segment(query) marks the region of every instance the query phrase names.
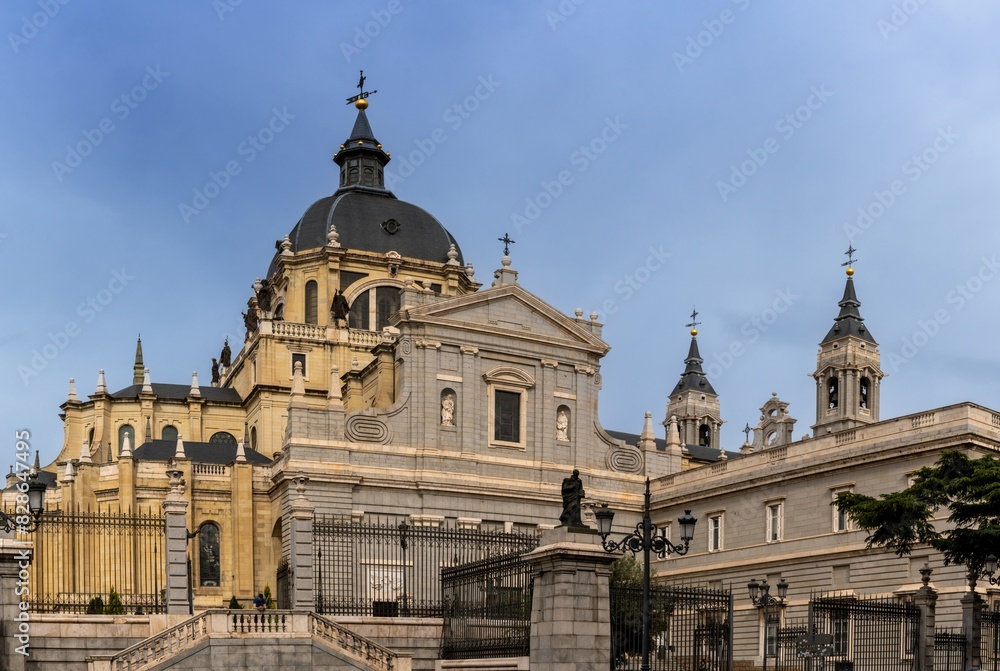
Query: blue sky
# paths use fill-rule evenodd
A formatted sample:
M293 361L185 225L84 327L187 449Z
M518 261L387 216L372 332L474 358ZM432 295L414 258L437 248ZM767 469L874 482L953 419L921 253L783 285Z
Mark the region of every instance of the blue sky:
M330 155L348 135L356 112L345 104L363 67L374 95L368 115L377 137L392 154L393 192L433 213L455 236L483 282L498 265L505 231L517 241L511 251L521 284L565 313L600 311L611 351L602 364L601 422L608 428L639 432L645 410L660 421L689 344L685 324L694 304L700 312L700 348L722 404L724 446L735 450L773 390L790 403L800 436L814 420L815 347L831 325L843 287L842 255L853 238L862 314L882 349L882 418L968 400L1000 409L998 212L1000 6L987 2L761 2L757 0L645 3L556 2L218 2L149 3L10 0L0 7L0 81L5 92L0 110L0 259L7 279L0 342L4 370L2 432L13 460L15 429L29 429L44 458L54 457L63 436L57 410L72 376L81 396L93 392L100 367L114 390L130 384L135 337L140 332L154 381L186 383L195 368L204 383L225 336L242 334L241 308L274 252L274 241L288 232L309 204L333 191L338 177ZM181 211L231 161L239 172L188 215ZM252 150L245 142L269 125L278 130Z

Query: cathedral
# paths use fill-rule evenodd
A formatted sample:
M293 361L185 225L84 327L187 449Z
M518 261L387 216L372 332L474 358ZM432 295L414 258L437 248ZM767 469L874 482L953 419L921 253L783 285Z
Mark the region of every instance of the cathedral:
M42 468L48 510L159 511L170 490L167 469L181 472L192 552L212 560L191 562L193 607L222 607L232 597L249 601L262 585L273 584L290 551L289 520L297 483L317 513L358 522L390 515L415 527L536 532L556 526L562 509L560 482L577 469L585 487L584 521L592 522L595 503L616 509L618 530L631 530L641 513L644 480L651 480L653 520L669 538L676 517L690 508L699 519L688 555L663 558L654 569L664 578L732 588L738 600L733 619L740 656L761 661L785 618L786 608L765 615L741 600L743 586L751 576L789 582L788 613L804 606L813 592L910 594L919 587L919 569L930 563L944 603L967 589L961 567L948 567L927 547L909 559L865 548L865 536L831 502L842 491L876 494L905 488L913 471L932 463L944 448L979 454L1000 450L1000 413L969 402L885 420L879 416L883 377L878 344L861 313L850 248L843 296L815 360L816 403L811 435L794 439L795 420L776 392L760 406L760 420L736 451L722 448L720 397L703 369L695 312L686 359L677 356L679 379L665 399L662 414L635 418L638 433L608 430L598 420L602 360L609 350L597 314L563 314L523 286L507 248L491 278L480 281L452 232L427 211L397 198L386 188L384 170L391 157L372 131L364 95L355 98L355 124L334 155L339 181L332 193L314 202L276 245L271 264L253 279L244 307L244 342L223 343L209 380L155 383L137 341L131 385L117 388L100 371L92 393L81 393L73 380L61 409L65 437L58 458ZM945 606L940 621L954 624L958 610Z

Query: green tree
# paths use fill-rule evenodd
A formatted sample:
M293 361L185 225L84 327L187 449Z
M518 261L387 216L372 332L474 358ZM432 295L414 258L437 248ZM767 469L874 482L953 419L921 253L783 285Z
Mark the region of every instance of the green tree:
M898 556L908 555L917 544L925 543L942 553L946 564L962 564L967 567L969 582L973 585L985 566L987 556L997 553L1000 548L1000 461L988 454L974 460L958 450L943 451L935 464L917 471L912 485L903 490L875 497L847 492L838 495L833 504L841 507L859 527L869 532L867 547L882 547L893 550ZM944 508L948 511L946 531L938 531L934 519Z
M641 587L643 576L643 569L641 564L633 554L626 553L614 561L610 566L611 570L610 581L612 585Z
M109 592L108 601L104 609L105 614L120 615L125 613L125 609L119 594L113 586Z
M238 609L242 609L242 605L239 602L237 598L233 594L227 608L233 610Z
M271 593L271 591L268 585L265 585L263 593L266 609L275 609L276 605Z

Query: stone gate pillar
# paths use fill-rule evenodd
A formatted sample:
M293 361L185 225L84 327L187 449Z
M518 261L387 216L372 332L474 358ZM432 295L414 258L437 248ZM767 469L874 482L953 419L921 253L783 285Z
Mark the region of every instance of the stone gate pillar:
M975 590L975 580L970 580L970 591L963 595L961 599L962 613L962 629L966 642L966 669L981 669L981 636L983 599Z
M920 610L920 619L917 640L917 653L916 668L922 671L933 671L934 661L935 611L937 596L937 590L929 585L932 571L927 563L920 569L922 585L914 595L913 600Z
M311 611L315 609L315 593L313 555L313 534L314 508L304 495L306 483L308 479L305 475L299 474L292 479L296 488L296 496L290 501L289 520L289 531L290 551L289 562L290 608L294 610Z
M26 610L22 611L20 606L22 599L28 599L27 595L21 596L17 595L17 585L23 576L22 571L26 571L31 557L31 543L7 539L0 539L0 619L0 668L12 671L23 671L31 651L31 612ZM26 588L31 589L30 583Z
M189 610L187 546L188 541L187 514L188 504L184 497L185 483L182 470L172 467L166 471L170 484L170 490L162 504L165 520L166 549L165 553L166 565L166 614L189 614Z
M530 637L530 668L534 671L608 671L611 660L610 597L609 590L610 564L617 558L604 550L596 533L571 532L565 527L559 527L543 535L540 547L522 557L531 567L534 581Z

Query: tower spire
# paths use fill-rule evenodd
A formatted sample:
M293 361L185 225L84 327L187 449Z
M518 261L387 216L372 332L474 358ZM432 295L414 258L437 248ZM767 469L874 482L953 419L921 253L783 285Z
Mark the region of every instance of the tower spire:
M840 265L846 266L845 273L847 277L843 297L838 303L840 310L832 326L820 344L816 370L812 375L817 381L816 422L812 428L817 436L879 421L881 371L878 344L869 331L859 310L861 304L857 297L853 278L856 249L851 244L846 252L848 260Z
M681 445L688 444L720 448L719 431L722 424L718 396L707 377L702 366L704 361L700 354L697 339L699 322L697 309L693 309L686 327L690 329L691 340L685 363L685 368L669 397L664 424L668 425L673 420L678 428Z
M144 366L141 339L141 333L137 339L135 356L133 380L132 385L141 385L143 382Z
M357 88L360 93L347 99L348 104L353 103L359 112L349 138L343 143L333 157L334 162L340 166L340 176L339 191L350 188L365 187L385 191L384 174L384 167L390 160L388 153L382 150L382 145L375 138L365 111L369 105L367 98L378 91L364 91L365 77L362 70Z

